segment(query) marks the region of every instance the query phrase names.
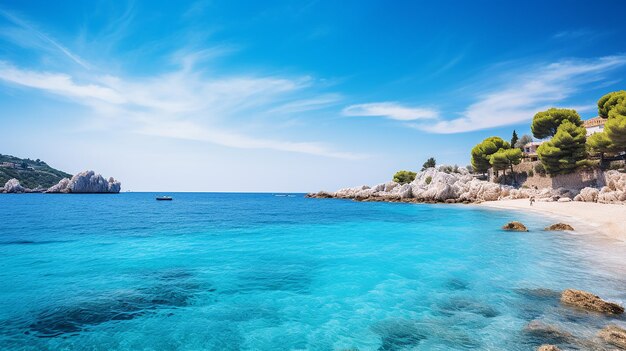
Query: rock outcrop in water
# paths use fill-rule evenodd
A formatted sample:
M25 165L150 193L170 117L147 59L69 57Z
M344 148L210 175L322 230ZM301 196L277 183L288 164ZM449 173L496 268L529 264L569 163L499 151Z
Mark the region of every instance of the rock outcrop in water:
M544 228L544 230L549 231L574 231L574 229L571 225L564 223L556 223Z
M21 186L19 181L15 178L8 180L5 184L2 191L5 193L22 193L26 192L26 189L22 186Z
M598 336L608 343L616 346L622 349L626 349L626 330L616 325L609 325L601 330L598 334Z
M508 223L502 227L503 230L512 231L517 231L528 232L528 230L526 226L522 223L520 222L514 221Z
M121 183L113 178L112 177L107 180L99 174L97 174L93 171L84 171L75 175L70 179L64 178L56 185L50 188L45 192L50 193L119 193L121 188Z
M605 301L599 297L591 293L583 291L571 289L566 289L561 295L561 303L587 310L592 311L611 314L619 314L624 313L624 308L618 304Z
M311 198L330 198L351 199L359 201L419 202L462 203L467 203L511 199L520 199L533 197L538 201L546 202L561 201L593 201L605 203L619 203L626 202L626 174L622 174L616 171L605 171L606 186L600 189L593 188L575 189L558 188L554 189L548 188L541 189L519 188L478 179L464 168L460 168L458 173L448 173L439 168L430 168L416 174L415 178L411 183L399 184L393 181L376 185L372 187L366 185L357 187L341 189L335 192L322 191L306 195Z

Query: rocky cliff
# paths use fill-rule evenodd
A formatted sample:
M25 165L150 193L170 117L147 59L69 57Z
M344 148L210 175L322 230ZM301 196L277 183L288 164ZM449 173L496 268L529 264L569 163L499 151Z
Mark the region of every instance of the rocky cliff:
M75 175L70 179L66 178L62 179L59 183L53 186L46 191L48 193L119 193L121 189L121 183L113 178L112 177L107 180L99 174L95 174L95 172L90 170L81 172Z
M107 180L99 174L97 174L93 171L84 171L74 175L71 179L67 178L61 179L57 184L47 189L32 189L24 188L17 179L9 179L2 190L3 193L27 193L34 192L57 193L119 193L121 189L121 183L112 177Z
M615 171L609 171L604 174L607 186L598 189L594 188L574 189L559 188L555 189L549 188L540 189L518 188L477 179L466 170L461 168L458 173L445 173L441 169L430 168L417 174L415 180L407 184L399 184L393 181L372 186L363 186L341 189L335 192L322 191L317 193L309 193L307 197L318 198L335 198L352 199L360 201L424 202L467 203L505 199L516 199L534 197L539 201L594 201L606 203L616 203L626 201L626 175Z

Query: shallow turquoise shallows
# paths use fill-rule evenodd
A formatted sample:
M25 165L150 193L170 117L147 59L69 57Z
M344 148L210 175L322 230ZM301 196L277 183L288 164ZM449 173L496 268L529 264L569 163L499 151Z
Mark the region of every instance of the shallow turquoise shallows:
M625 245L580 233L546 232L540 229L554 221L522 213L490 210L474 206L370 203L255 194L178 193L172 201L155 201L156 193L126 193L117 195L0 195L0 348L4 350L479 350L531 350L546 342L572 347L571 340L554 333L532 332L524 328L532 319L552 324L582 338L592 337L602 325L625 321L574 310L559 305L558 292L568 287L591 291L613 301L626 302ZM504 232L498 228L510 220L521 220L532 230L527 233Z

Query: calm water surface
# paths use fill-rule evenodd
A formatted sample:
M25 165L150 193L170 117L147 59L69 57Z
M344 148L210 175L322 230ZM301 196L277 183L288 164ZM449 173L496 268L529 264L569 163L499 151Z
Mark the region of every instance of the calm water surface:
M356 202L254 194L173 193L174 202L157 202L150 193L126 193L117 195L0 195L0 348L4 350L479 350L532 350L541 343L552 342L574 350L578 347L561 338L523 331L529 321L539 319L582 337L591 337L606 323L626 324L625 320L573 311L559 306L557 294L550 292L570 287L590 290L610 300L626 303L626 247L621 243L599 240L591 245L588 236L540 231L552 221L525 214L454 205L418 205ZM509 220L522 220L532 231L528 233L507 233L498 229Z

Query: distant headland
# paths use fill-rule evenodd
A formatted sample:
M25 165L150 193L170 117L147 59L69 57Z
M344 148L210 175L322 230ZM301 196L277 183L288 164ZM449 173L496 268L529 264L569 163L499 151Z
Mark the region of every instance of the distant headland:
M91 170L80 172L73 176L65 172L52 168L44 162L40 160L23 159L13 156L0 154L0 183L5 185L0 189L0 193L59 193L63 194L72 193L119 193L121 189L121 183L112 177L107 180L102 175L98 174Z

